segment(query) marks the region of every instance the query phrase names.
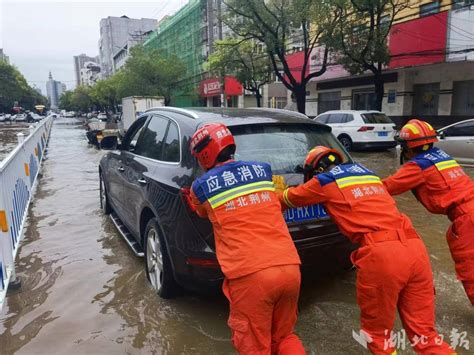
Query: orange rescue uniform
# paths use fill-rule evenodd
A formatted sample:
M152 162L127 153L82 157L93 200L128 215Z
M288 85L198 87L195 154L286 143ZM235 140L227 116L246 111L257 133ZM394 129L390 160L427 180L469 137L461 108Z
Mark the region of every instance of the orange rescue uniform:
M359 164L342 164L335 167L328 172L319 174L304 184L296 187L286 189L280 197L281 203L289 207L297 207L319 203L323 203L328 213L343 233L354 243L360 243L361 247L352 254L352 260L357 269L357 301L361 311L361 328L368 336L368 347L374 354L392 354L395 350L390 340L390 335L394 322L397 308L410 341L423 337L424 341L418 341L414 347L417 352L425 354L452 354L452 350L438 335L435 329L434 290L430 262L424 245L407 217L399 212L394 201L387 192L379 178L370 170Z
M297 305L300 287L299 257L281 212L281 207L272 180L272 172L269 164L256 162L231 161L210 170L192 184L191 199L201 217L208 217L213 226L217 258L225 277L223 290L230 303L230 312L228 324L231 329L233 343L240 354L305 354L304 349L299 339L293 332L297 317Z
M391 195L396 195L411 190L426 209L435 214L446 214L452 223L447 232L446 237L456 269L458 279L462 281L465 290L470 301L474 306L474 183L453 158L439 148L431 148L431 149L415 157L404 165L393 175L383 180L385 186Z

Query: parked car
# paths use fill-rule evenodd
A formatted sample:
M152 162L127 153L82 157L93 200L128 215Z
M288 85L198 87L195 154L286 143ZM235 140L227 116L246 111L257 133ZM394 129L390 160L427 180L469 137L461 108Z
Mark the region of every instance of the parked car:
M15 121L18 122L23 122L27 121L27 115L23 113L22 113L15 115Z
M468 119L445 127L438 130L438 134L439 142L435 143L436 146L442 149L460 163L467 165L474 165L474 119Z
M397 144L395 140L395 124L388 116L381 112L375 111L336 110L326 112L317 116L315 120L320 123L326 124L331 127L333 133L348 151L352 150L375 149L385 149L394 148Z
M4 122L6 119L6 115L2 113L0 113L0 122Z
M44 117L36 113L31 113L30 115L32 120L35 122L37 122L41 121Z
M100 113L97 115L97 119L101 120L102 121L106 121L107 119L107 115L104 113Z
M210 122L221 122L227 125L235 137L237 148L235 156L236 160L256 160L270 163L275 177L287 185L297 185L303 182L303 161L308 151L315 146L322 144L341 149L340 143L331 135L329 127L315 122L298 113L282 110L252 109L226 109L198 108L188 110L169 107L161 107L148 110L132 124L117 149L109 151L101 160L99 165L101 206L105 214L109 214L119 231L138 256L144 256L147 277L160 297L171 297L177 285L190 289L200 290L219 285L223 277L216 259L212 227L209 221L198 217L190 203L190 187L195 178L203 174L196 161L189 151L189 143L192 135L201 126ZM356 247L343 236L320 205L294 209L284 212L291 235L300 254L304 266L318 263L323 269L328 270L327 262L333 260L342 266L350 267L349 254ZM116 137L105 137L101 145L117 146ZM352 159L343 152L347 160Z

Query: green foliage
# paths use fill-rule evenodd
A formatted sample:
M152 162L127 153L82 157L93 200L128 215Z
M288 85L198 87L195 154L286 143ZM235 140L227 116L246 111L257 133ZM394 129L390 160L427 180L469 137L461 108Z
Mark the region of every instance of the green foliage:
M229 38L224 40L216 42L215 51L210 55L206 64L206 68L213 74L221 77L227 74L233 74L243 85L245 89L255 93L259 93L261 87L270 81L272 71L271 64L267 56L261 50L262 46L257 44L254 40L244 40L240 38Z
M381 110L384 91L384 84L382 76L383 68L391 61L387 43L387 39L394 20L397 14L408 6L409 2L405 0L333 0L333 12L337 14L337 24L331 36L325 36L324 41L330 50L339 54L338 61L352 74L361 74L369 70L374 76L374 83L376 95L375 109Z
M340 0L334 2L334 12L338 13L338 23L332 36L325 38L325 43L333 50L342 54L339 58L339 60L351 74L360 74L368 70L375 72L382 70L383 66L388 64L390 60L390 56L387 44L387 39L395 16L402 10L408 6L408 2L401 0Z
M326 71L327 59L327 50L321 60L321 69L310 74L308 70L313 49L319 46L321 38L330 36L331 32L334 27L336 18L331 11L332 1L323 0L224 0L228 11L222 20L242 39L252 39L264 44L264 49L275 73L286 87L295 95L299 112L305 113L306 84L313 78L321 75ZM301 68L291 68L287 55L296 51L303 52L303 62Z
M172 91L175 85L183 76L186 69L183 63L175 56L165 56L157 49L145 50L142 46L137 46L131 49L131 56L127 61L123 69L124 75L122 79L123 83L123 93L127 96L137 95L150 96L164 96L167 105L171 102Z
M115 111L122 98L129 96L164 96L167 104L171 101L171 93L174 85L181 77L185 71L184 65L176 57L164 57L158 50L145 51L141 46L137 46L131 49L131 55L122 69L112 76L106 79L98 81L93 87L78 86L74 91L64 93L60 99L60 107L67 110L86 111L94 106L98 109L105 111L111 110Z
M33 110L35 105L47 103L47 99L31 87L28 84L26 80L16 67L7 63L6 61L0 60L0 112L10 112L16 101L20 106L29 110Z

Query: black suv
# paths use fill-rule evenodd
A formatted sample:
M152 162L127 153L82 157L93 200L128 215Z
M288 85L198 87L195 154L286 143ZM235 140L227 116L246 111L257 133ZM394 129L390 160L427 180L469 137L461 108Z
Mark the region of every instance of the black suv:
M190 289L201 289L219 285L223 277L216 259L212 227L209 221L198 217L190 203L189 189L194 179L203 173L189 150L190 138L199 127L211 122L221 122L227 125L235 137L237 148L235 159L267 162L271 164L275 180L291 185L301 184L303 177L301 165L308 151L316 145L324 145L338 148L346 154L332 134L328 126L314 122L301 114L284 110L260 109L237 109L205 108L183 109L168 107L159 107L147 111L135 121L116 150L110 151L102 158L99 168L101 205L104 213L109 214L124 238L138 256L144 256L147 276L157 293L164 298L171 297L178 285ZM289 210L284 214L292 237L301 257L303 265L317 264L324 267L331 258L345 267L350 265L349 256L354 247L339 231L320 204L308 207Z

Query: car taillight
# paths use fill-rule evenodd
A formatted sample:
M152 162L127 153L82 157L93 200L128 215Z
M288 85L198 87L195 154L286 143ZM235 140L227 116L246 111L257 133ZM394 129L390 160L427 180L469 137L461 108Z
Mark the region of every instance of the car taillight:
M219 268L220 266L217 260L215 259L211 259L197 258L187 257L186 259L186 263L190 265L201 266L199 267L215 268Z
M191 190L190 187L182 187L181 190L181 192L186 203L191 211L192 212L196 212L196 209L193 203L192 202L190 192L191 194Z
M359 128L358 131L359 132L364 132L374 130L374 127L372 126L363 126Z

